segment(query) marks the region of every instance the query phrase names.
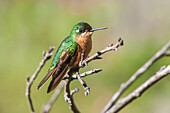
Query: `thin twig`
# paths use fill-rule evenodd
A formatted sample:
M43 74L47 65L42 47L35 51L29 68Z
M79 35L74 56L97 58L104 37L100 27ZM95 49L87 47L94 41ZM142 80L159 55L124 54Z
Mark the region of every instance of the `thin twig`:
M78 75L80 76L79 78L75 75L74 74L71 78L71 80L77 79L80 79L80 77L82 78L83 77L87 77L85 76L91 75L95 73L97 73L103 70L101 69L95 69L88 71ZM86 83L84 85L81 81L82 86L83 85L85 92L86 97L87 96L89 92L90 88L89 90L89 87L84 87L87 86ZM81 80L79 80L79 81L80 81Z
M169 65L166 67L161 68L161 70L157 72L154 76L151 77L145 82L135 90L127 96L121 99L111 108L105 113L116 113L126 106L126 105L130 103L134 100L139 97L149 88L160 80L165 77L169 74L170 74L170 65Z
M73 94L77 93L79 90L80 89L76 88L70 92L70 95L73 96Z
M104 108L101 113L104 113L110 109L115 103L118 99L129 86L141 75L155 62L163 56L165 55L165 53L168 49L169 47L170 49L170 41L161 49L148 61L140 68L135 72L127 82L123 83L118 91L113 95L111 99Z
M54 51L54 47L50 47L47 51L48 52L43 51L43 58L40 63L38 68L37 69L31 77L31 80L29 76L27 76L26 91L26 93L25 94L28 100L29 105L32 113L35 113L34 107L32 102L31 95L31 87L33 83L33 82L36 78L38 74L42 68L45 64L46 61L51 58L52 54L53 53L51 53L53 49Z
M81 79L83 77L85 77L89 75L93 75L95 73L101 72L103 70L101 69L94 69L89 71L88 71L81 74L80 75ZM76 75L73 75L71 79L72 80L73 80L77 79Z
M88 87L86 82L80 77L79 72L76 72L76 76L79 81L83 87L84 88L85 96L87 96L90 92L90 87Z
M76 75L71 75L73 74L71 69L69 72L69 75L68 73L64 79L65 81L65 87L64 96L66 103L67 101L69 105L71 110L75 113L79 113L79 111L76 106L74 102L73 95L74 93L79 91L77 88L73 90L70 92L70 90L69 86L71 81L78 78L77 77ZM81 77L85 77L89 75L91 75L95 73L97 73L103 70L99 69L93 69L95 70L91 70L84 73L80 74Z
M48 113L51 109L52 106L57 98L61 92L63 88L65 83L63 82L65 81L62 81L52 96L47 104L43 106L42 111L43 109L43 113Z

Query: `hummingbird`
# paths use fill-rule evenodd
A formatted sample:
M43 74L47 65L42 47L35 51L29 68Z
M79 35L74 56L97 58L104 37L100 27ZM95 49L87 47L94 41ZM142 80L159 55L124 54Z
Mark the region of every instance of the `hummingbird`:
M77 67L78 69L79 62L80 62L82 58L81 57L83 53L83 59L87 58L87 57L90 52L92 48L92 41L91 37L94 31L105 29L108 27L96 28L92 29L92 28L88 23L84 22L80 22L74 26L69 36L62 41L56 52L50 67L47 74L39 84L37 89L39 89L52 75L52 79L49 85L47 92L48 93L54 90L60 82L64 77L68 70Z

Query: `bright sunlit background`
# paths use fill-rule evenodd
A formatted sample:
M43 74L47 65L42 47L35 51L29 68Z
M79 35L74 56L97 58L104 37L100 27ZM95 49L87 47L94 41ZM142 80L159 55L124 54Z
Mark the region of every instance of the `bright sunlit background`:
M164 45L170 40L170 0L141 0L139 1L133 0L71 0L2 0L0 2L0 84L0 113L29 113L30 111L25 94L26 76L31 76L33 74L42 58L42 51L47 49L51 46L58 47L61 41L68 36L74 25L82 21L90 24L93 28L98 27L108 27L109 29L101 31L96 31L93 35L93 49L90 54L91 55L112 43L116 43L118 38L120 37L124 40L125 44L118 52L111 52L104 55L102 60L95 61L89 64L87 68L80 70L82 72L96 68L100 68L104 70L98 74L83 78L91 88L90 94L86 97L84 94L82 87L78 81L74 81L70 84L72 89L78 87L81 91L74 95L75 102L80 111L84 113L99 113L117 90L120 86L122 82L124 82L140 67L147 61ZM170 89L170 77L166 77L148 90L139 98L124 108L120 113L166 113L170 111ZM46 93L47 88L50 81L47 82L40 90L36 90L38 84L46 74L52 59L46 63L46 64L36 79L32 87L32 97L34 106L37 113L41 112L42 105L47 103L53 92L49 94ZM161 66L170 64L170 58L164 57L157 62L141 77L122 95L125 96L140 85L151 76L154 75ZM51 113L71 113L68 104L64 101L63 90L58 99L52 107Z

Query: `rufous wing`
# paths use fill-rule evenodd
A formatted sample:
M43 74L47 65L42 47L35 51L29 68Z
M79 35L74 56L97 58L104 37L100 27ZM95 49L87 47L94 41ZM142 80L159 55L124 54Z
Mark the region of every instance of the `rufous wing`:
M51 81L49 86L47 92L48 93L54 90L63 78L66 73L68 69L68 67L70 63L72 58L71 55L67 54L64 50L60 56L60 59L58 64L56 68L56 70L52 77L52 81Z

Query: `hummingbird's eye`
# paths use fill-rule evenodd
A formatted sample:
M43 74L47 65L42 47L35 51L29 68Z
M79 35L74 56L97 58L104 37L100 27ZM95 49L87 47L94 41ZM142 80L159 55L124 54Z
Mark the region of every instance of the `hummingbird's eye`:
M76 31L76 32L81 34L82 33L85 31L83 29L79 29L77 30Z
M81 29L79 29L79 33L83 33L83 30Z

